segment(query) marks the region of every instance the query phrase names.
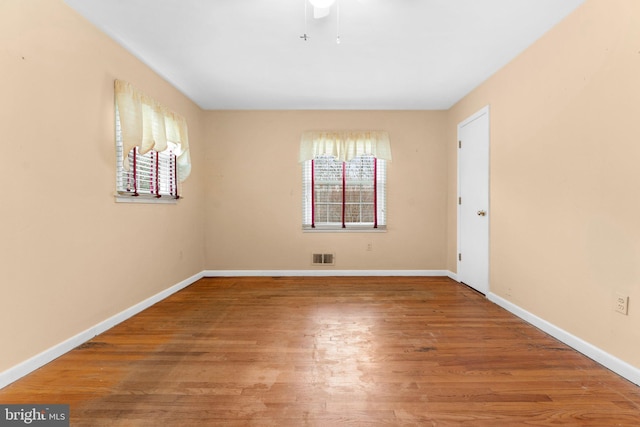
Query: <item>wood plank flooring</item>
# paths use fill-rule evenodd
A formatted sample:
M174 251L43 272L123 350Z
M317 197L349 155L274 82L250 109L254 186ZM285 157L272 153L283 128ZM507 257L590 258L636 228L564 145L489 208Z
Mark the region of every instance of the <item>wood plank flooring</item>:
M306 277L254 278L209 278L201 280L0 391L0 403L66 403L71 405L71 426L521 426L640 426L640 388L611 372L493 304L474 291L447 278L401 277Z

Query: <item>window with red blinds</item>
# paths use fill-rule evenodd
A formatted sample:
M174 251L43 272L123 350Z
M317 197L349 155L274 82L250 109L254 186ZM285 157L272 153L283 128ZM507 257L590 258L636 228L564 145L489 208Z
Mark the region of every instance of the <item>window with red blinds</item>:
M369 155L364 155L343 162L332 156L318 156L303 163L303 228L320 230L327 229L384 229L386 225L386 162Z

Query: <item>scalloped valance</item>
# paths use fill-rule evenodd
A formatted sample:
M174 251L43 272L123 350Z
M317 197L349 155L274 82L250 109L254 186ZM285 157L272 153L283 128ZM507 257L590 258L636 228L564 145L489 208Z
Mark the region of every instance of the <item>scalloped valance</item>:
M115 84L115 100L120 121L123 146L123 166L125 170L129 170L128 154L133 147L139 147L139 153L144 154L152 150L160 152L167 148L167 141L174 143L180 148L176 159L179 181L184 181L191 172L191 164L189 150L187 122L183 117L171 111L127 82L116 79Z
M389 135L386 131L307 131L302 134L300 145L299 162L311 160L320 155L331 155L342 161L349 161L356 157L363 155L372 155L379 159L392 161Z

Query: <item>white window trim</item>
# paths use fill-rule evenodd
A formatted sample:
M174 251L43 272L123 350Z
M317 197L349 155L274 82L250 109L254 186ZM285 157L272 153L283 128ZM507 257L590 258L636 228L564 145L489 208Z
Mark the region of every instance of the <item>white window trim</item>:
M181 195L180 199L165 197L157 198L144 195L135 196L131 195L124 195L117 193L114 195L116 203L132 203L155 204L177 204L179 200L184 199Z
M305 225L302 229L303 232L307 233L383 233L387 232L387 227L379 225L377 228L373 228L373 226L363 226L357 225L347 226L346 228L342 228L340 223L336 227L330 226L320 225L316 225L314 229L310 226Z

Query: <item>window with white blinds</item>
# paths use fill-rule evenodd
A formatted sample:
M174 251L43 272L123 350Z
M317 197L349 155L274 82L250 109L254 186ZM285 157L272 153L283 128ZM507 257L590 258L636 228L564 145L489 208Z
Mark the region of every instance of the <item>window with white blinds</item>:
M116 150L117 166L116 183L117 191L120 196L132 196L146 198L168 198L179 199L178 186L177 155L179 155L180 148L177 144L167 141L167 148L160 152L152 150L140 155L140 148L136 146L130 149L127 157L129 169L125 169L123 163L124 158L122 134L118 110L116 105Z
M184 117L170 110L129 83L121 80L114 80L116 152L117 156L116 167L116 202L131 202L138 201L156 203L175 203L181 196L179 190L182 182L190 175L191 167L187 122Z
M343 229L386 229L386 162L371 155L358 156L348 161L342 161L331 155L320 155L303 162L303 228L320 230Z

